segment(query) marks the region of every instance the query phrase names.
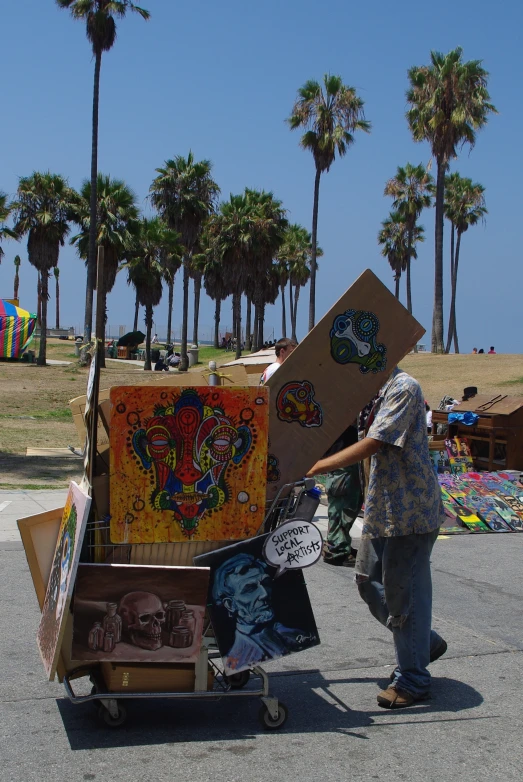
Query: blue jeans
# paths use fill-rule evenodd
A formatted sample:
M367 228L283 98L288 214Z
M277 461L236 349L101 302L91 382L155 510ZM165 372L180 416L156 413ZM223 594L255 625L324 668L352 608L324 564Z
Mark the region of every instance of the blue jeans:
M397 664L393 683L399 688L414 695L420 695L430 692L430 675L427 669L431 651L443 640L431 628L432 600L432 587L430 565L430 555L438 533L437 529L431 533L372 539L362 539L356 565L356 580L360 595L367 604L373 616L393 632Z

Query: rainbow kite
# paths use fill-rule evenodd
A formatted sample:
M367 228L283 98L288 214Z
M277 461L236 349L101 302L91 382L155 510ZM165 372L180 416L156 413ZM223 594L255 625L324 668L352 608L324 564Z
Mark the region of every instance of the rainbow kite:
M30 313L20 308L5 300L0 300L0 358L18 358L22 353L31 340L36 324L36 315Z

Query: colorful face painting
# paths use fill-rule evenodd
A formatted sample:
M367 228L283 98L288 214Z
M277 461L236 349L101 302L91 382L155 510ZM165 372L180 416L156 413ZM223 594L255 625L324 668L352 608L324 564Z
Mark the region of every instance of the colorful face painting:
M279 420L289 423L297 422L303 427L310 428L322 426L323 420L323 414L321 406L314 398L314 388L311 382L306 381L293 381L286 384L279 391L276 402L277 413Z
M331 356L337 363L344 364L354 363L359 364L360 372L365 374L369 372L376 373L384 370L386 366L386 355L387 349L385 345L375 340L379 330L379 320L373 312L349 309L344 313L335 317L330 333L331 347Z
M111 512L111 540L115 542L142 543L196 540L239 539L256 533L263 520L265 498L268 418L268 389L250 388L199 388L145 387L112 388L110 508Z

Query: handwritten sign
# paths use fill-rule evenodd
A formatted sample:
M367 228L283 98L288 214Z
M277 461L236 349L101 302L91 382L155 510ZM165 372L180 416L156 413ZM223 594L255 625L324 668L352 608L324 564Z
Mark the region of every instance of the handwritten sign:
M298 569L310 566L317 562L321 555L323 541L321 533L317 527L310 522L297 519L292 519L281 525L268 536L264 545L263 556L268 563L279 568L276 577L281 575L286 569Z

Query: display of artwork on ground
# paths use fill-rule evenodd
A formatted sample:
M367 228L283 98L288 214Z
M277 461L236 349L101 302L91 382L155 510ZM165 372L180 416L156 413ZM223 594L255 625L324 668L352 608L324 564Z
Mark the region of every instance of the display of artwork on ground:
M266 493L268 422L268 389L262 388L123 386L111 388L110 475L111 540L115 543L153 543L187 541L234 540L255 535L263 522Z
M72 481L67 497L60 526L50 575L42 611L42 615L37 635L37 642L49 681L54 679L65 628L65 622L71 598L77 568L91 502L91 498Z
M523 532L523 485L520 481L520 472L487 472L483 473L471 472L455 475L448 473L438 474L446 516L454 522L445 524L442 532L449 534L453 532L462 532L464 528L472 532Z
M210 571L204 567L191 567L79 564L74 602L72 660L100 660L118 662L155 662L160 663L196 662L200 650Z
M264 557L264 550L271 532L194 558L195 564L209 566L211 570L208 601L208 608L215 635L226 673L231 674L248 669L264 661L274 659L318 645L320 641L302 570L287 569L280 576L281 568L271 566ZM295 537L296 545L299 538Z
M383 385L389 373L422 337L424 330L371 271L366 270L318 323L267 382L270 392L268 481L267 496L272 499L283 484L300 480L314 462L319 459Z

